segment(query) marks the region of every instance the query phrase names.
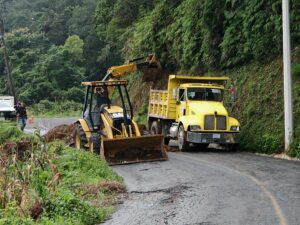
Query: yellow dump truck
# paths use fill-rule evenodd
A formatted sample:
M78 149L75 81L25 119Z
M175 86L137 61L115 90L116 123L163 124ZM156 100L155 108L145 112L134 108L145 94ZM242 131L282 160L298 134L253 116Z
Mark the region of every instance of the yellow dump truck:
M164 134L165 145L172 139L177 141L179 149L183 151L188 151L192 146L202 149L207 148L209 144L214 143L218 144L232 150L236 150L238 143L238 136L240 129L240 124L237 119L230 117L223 103L224 85L229 78L225 77L203 77L175 75L169 75L168 90L150 90L150 97L148 115L148 124L152 134Z

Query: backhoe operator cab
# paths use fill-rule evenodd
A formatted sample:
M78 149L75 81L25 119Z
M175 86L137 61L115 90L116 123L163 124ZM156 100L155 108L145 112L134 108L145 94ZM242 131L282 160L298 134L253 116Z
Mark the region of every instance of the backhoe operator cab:
M163 91L159 90L150 90L150 99L148 120L152 133L164 135L166 144L171 139L177 140L179 149L182 150L188 150L191 144L200 148L206 148L209 144L213 143L221 145L233 150L237 147L239 141L238 136L240 125L238 121L234 118L229 116L227 111L223 104L224 84L228 79L227 77L201 77L174 75L169 76L168 90Z
M104 124L102 119L101 114L107 118L111 118L113 120L108 122L114 123L114 130L112 130L112 134L118 135L122 135L122 131L121 122L123 122L125 130L123 131L126 136L131 135L129 136L135 135L134 124L132 126L131 121L133 116L131 103L129 99L129 95L126 88L127 81L123 81L89 82L85 82L81 83L86 87L86 93L83 112L83 118L87 123L89 127L92 132L96 132L103 129ZM118 95L120 96L122 107L116 106L111 106L111 101L109 97L109 93L108 89L114 88L118 91ZM105 135L111 135L110 133ZM131 132L134 131L134 133Z

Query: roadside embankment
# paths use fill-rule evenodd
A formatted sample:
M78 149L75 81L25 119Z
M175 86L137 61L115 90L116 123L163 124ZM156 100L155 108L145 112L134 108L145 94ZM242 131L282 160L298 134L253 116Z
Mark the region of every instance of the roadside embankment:
M88 152L75 150L65 145L65 143L58 141L47 143L37 132L33 135L24 135L18 131L14 124L0 121L0 125L5 131L6 138L0 146L0 224L94 224L102 222L112 213L117 193L125 191L121 179L106 163L102 161L95 155Z

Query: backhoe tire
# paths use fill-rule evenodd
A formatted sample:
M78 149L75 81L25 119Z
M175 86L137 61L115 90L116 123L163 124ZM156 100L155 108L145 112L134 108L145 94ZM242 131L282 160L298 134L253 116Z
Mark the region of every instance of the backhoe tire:
M74 141L74 145L76 149L85 149L85 145L88 143L87 140L86 135L81 125L79 124L75 124L75 128L73 136Z
M150 131L152 135L161 134L162 132L161 126L160 122L156 121L153 121L151 127Z
M164 140L164 145L169 145L170 139L169 137L165 137Z
M91 153L92 152L98 154L100 154L101 141L101 137L99 133L93 133L91 137L89 149Z
M178 142L178 147L180 151L189 151L190 149L189 142L186 141L186 131L185 133L183 125L180 125L178 129L178 134L177 138Z

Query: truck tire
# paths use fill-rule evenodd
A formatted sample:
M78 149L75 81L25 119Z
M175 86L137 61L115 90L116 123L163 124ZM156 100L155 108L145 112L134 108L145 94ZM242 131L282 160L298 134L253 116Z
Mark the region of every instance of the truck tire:
M87 140L86 135L81 125L79 124L75 124L75 128L73 137L74 141L74 145L76 149L84 149L86 144L87 144Z
M207 150L207 149L209 145L210 144L202 143L200 144L196 144L195 146L197 151L198 150L199 151L203 151Z
M157 121L153 121L151 127L150 131L152 135L161 134L162 134L162 130L161 123ZM170 138L166 137L164 137L164 144L167 145L169 144Z
M225 147L226 150L232 152L237 152L238 150L239 144L227 144Z
M184 128L182 124L181 124L178 129L178 134L177 138L178 142L178 147L180 151L189 151L190 147L189 146L189 142L186 141L186 131L185 133Z
M153 121L151 127L150 131L152 135L159 134L163 133L160 131L162 131L160 122L156 121Z
M95 154L100 154L101 138L100 134L98 133L93 133L91 137L89 138L91 138L89 148L90 152L97 153Z

